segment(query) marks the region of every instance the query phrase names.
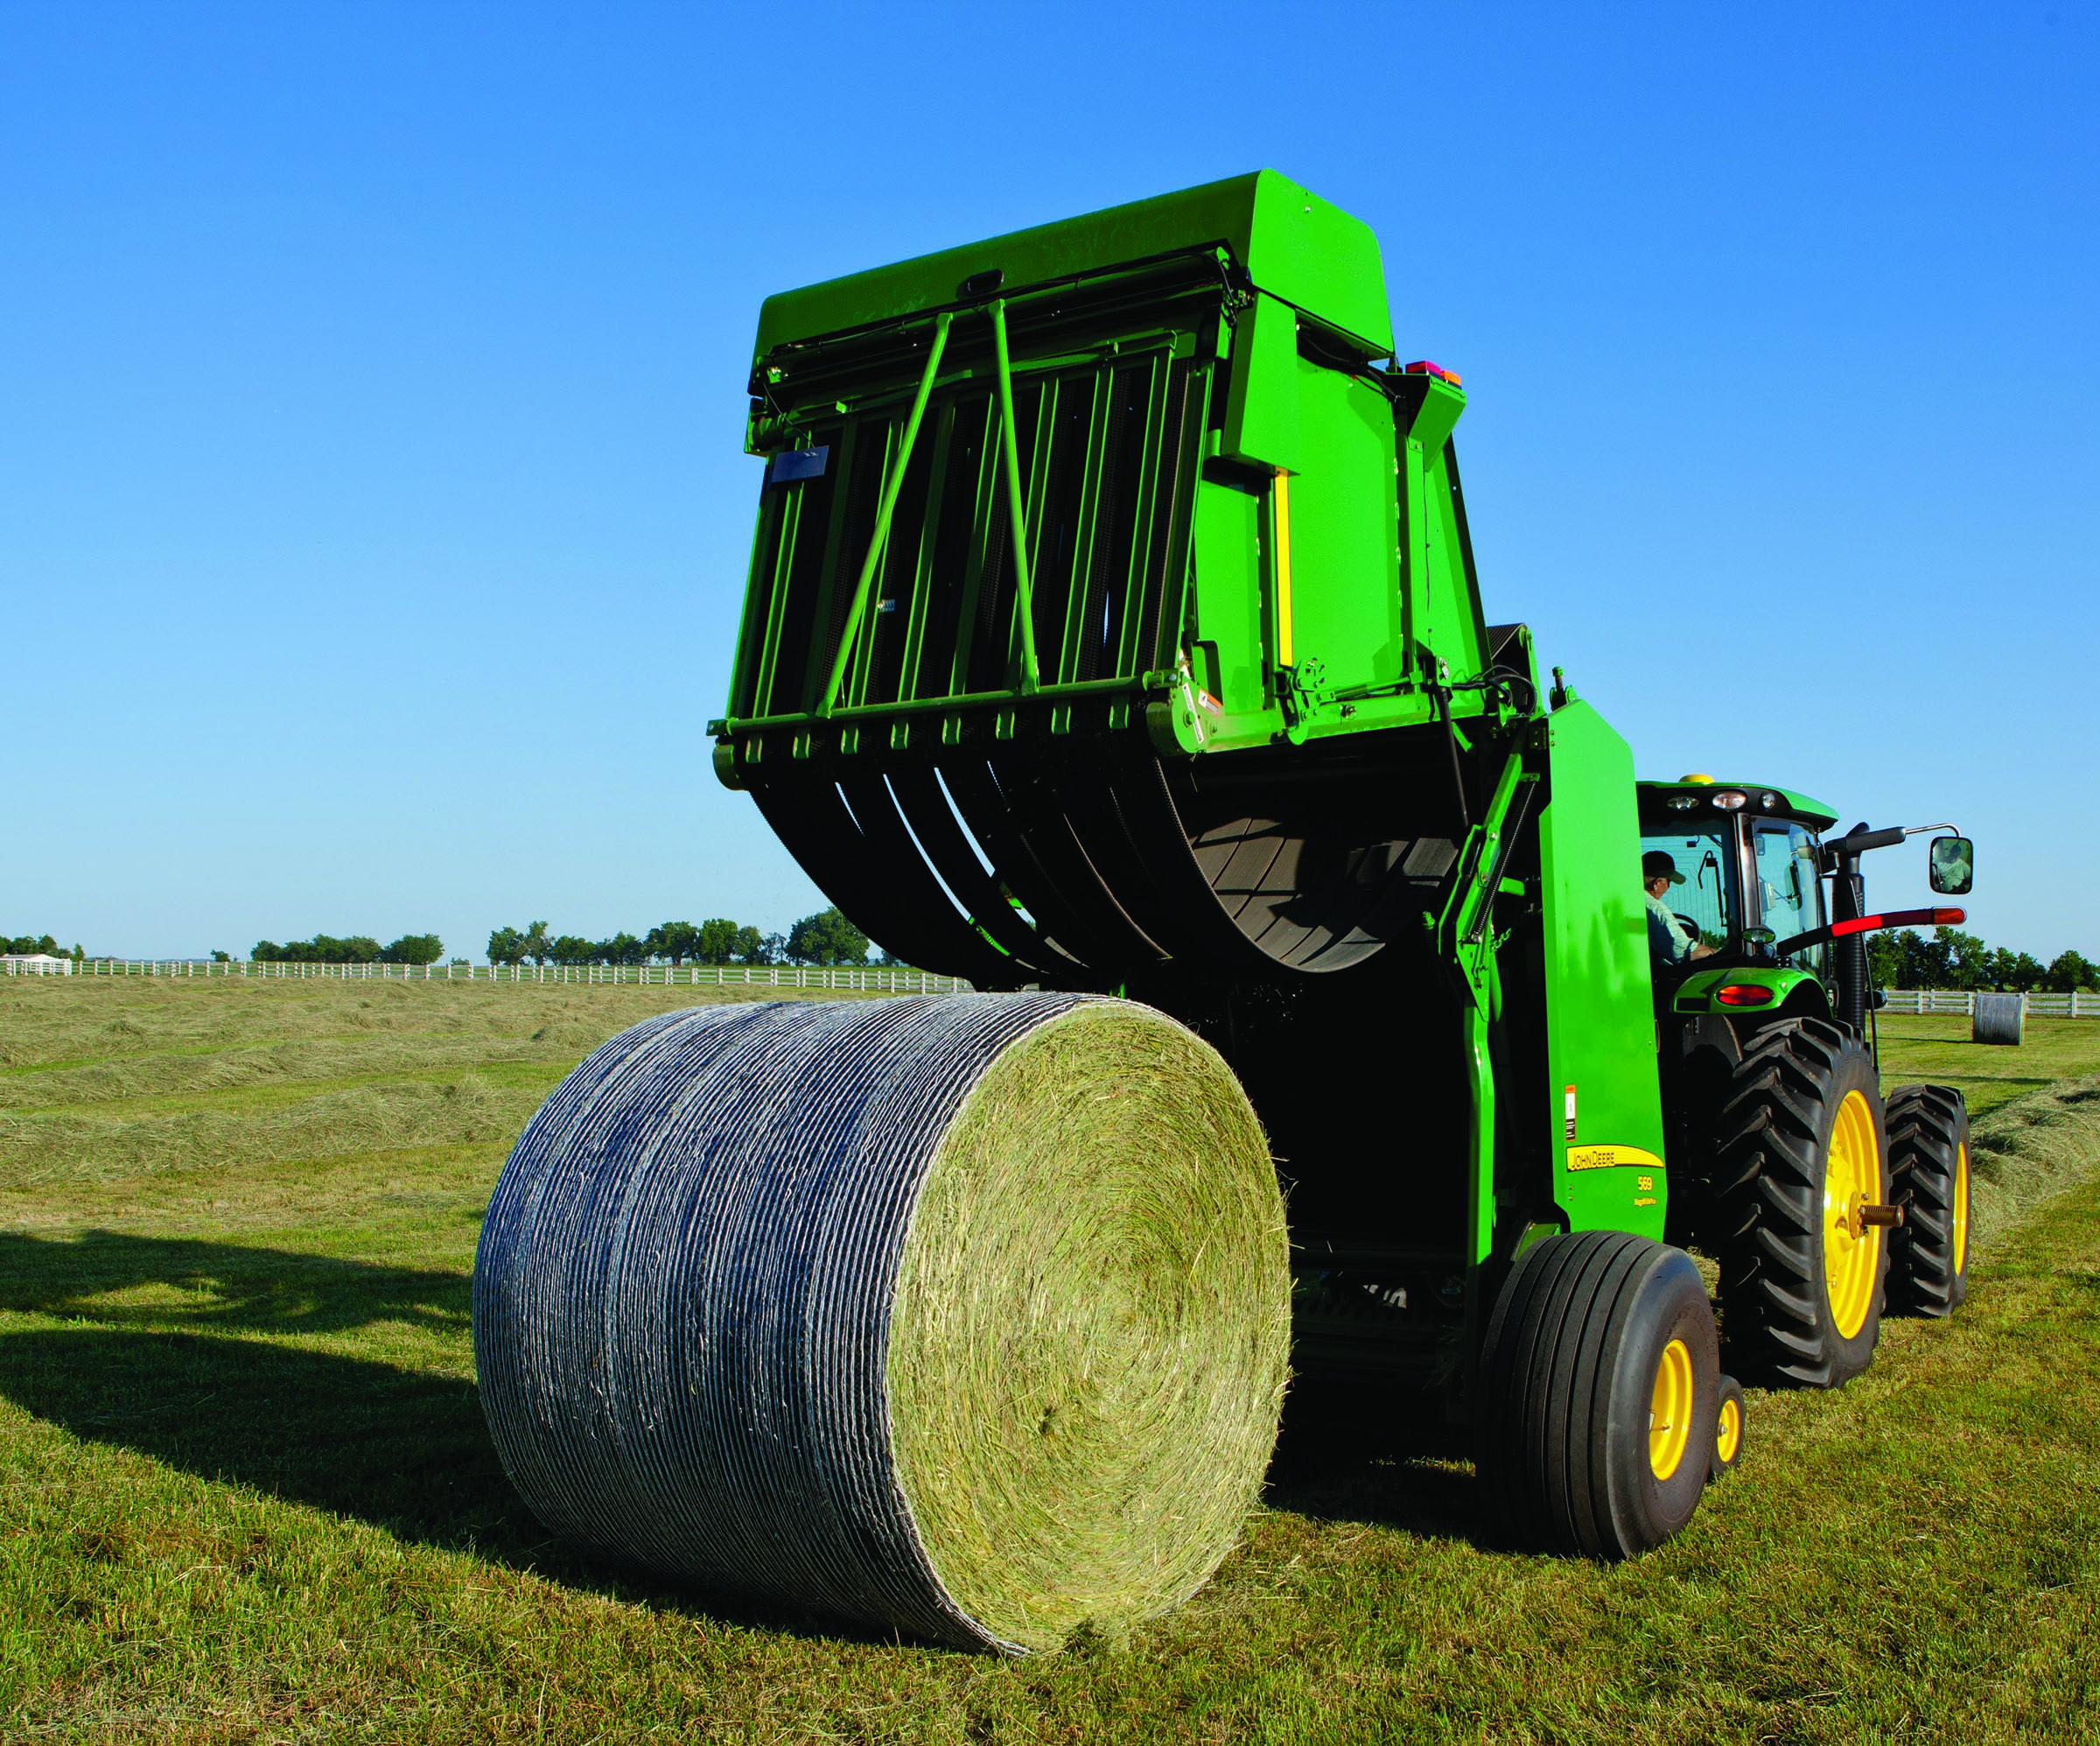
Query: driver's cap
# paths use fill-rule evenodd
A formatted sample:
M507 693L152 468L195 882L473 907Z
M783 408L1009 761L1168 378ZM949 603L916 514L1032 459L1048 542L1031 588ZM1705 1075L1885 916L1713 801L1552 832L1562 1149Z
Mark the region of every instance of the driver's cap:
M1659 877L1668 879L1672 885L1680 885L1685 882L1684 876L1676 871L1673 857L1666 852L1652 851L1642 854L1643 883Z

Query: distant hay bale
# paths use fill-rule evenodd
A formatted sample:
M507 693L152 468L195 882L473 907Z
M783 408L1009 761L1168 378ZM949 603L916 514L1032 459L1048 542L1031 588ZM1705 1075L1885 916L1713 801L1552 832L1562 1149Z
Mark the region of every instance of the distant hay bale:
M2020 1045L2023 1040L2026 999L2022 993L1978 993L1973 996L1972 1041L1980 1044Z
M717 1006L654 1019L601 1047L566 1079L522 1134L491 1201L474 1277L474 1332L482 1399L502 1462L536 1515L564 1536L661 1572L937 1639L1017 1652L1053 1649L1082 1628L1114 1634L1186 1598L1217 1567L1253 1503L1274 1440L1287 1363L1289 1275L1283 1208L1264 1137L1242 1089L1213 1050L1169 1018L1134 1003L1059 993Z

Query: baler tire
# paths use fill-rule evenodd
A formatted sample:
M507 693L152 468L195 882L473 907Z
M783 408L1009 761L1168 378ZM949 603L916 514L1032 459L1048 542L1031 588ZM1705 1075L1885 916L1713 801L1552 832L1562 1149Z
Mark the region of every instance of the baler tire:
M1903 1221L1892 1234L1888 1291L1889 1314L1943 1319L1965 1298L1969 1240L1969 1118L1964 1095L1950 1088L1921 1084L1899 1087L1890 1095L1886 1108L1892 1203L1903 1208Z
M1693 1261L1683 1252L1627 1232L1593 1231L1550 1236L1523 1252L1500 1294L1483 1350L1481 1414L1476 1462L1495 1531L1514 1546L1607 1560L1624 1559L1650 1550L1682 1530L1697 1508L1709 1474L1706 1427L1715 1423L1718 1380L1718 1343L1711 1303Z
M1719 1259L1722 1323L1732 1368L1753 1384L1771 1386L1836 1387L1865 1370L1872 1359L1884 1302L1889 1251L1881 1227L1858 1221L1859 1204L1887 1203L1888 1153L1875 1062L1870 1052L1836 1025L1802 1017L1772 1023L1746 1044L1718 1122L1712 1229Z
M1709 1483L1717 1482L1733 1471L1740 1459L1746 1429L1746 1413L1743 1387L1732 1376L1724 1375L1719 1378L1716 1419L1716 1433L1711 1456Z

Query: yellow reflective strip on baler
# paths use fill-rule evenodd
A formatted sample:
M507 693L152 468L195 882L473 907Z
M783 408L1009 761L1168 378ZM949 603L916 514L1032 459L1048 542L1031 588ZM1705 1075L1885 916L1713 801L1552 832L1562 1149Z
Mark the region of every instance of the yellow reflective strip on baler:
M1274 508L1276 554L1278 665L1286 667L1293 665L1291 543L1287 471L1278 468L1274 476Z

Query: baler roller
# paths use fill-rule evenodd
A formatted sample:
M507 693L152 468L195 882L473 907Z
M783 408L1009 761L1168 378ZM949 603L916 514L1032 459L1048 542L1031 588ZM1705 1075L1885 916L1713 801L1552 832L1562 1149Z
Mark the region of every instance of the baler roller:
M1214 796L1142 748L1093 745L1047 754L1034 747L951 762L753 784L752 792L769 823L830 898L903 957L991 987L1030 981L1066 987L1110 985L1171 960L1235 971L1316 975L1352 968L1373 956L1450 866L1455 851L1448 835L1396 838L1348 826L1369 810L1344 801L1224 790Z

